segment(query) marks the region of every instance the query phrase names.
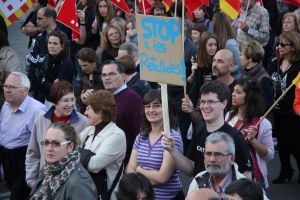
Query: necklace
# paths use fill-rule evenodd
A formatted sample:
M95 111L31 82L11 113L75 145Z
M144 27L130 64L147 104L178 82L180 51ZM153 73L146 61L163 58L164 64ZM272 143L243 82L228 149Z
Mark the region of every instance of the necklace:
M280 68L282 72L283 73L284 73L289 70L289 69L291 66L291 64L289 64L284 70L283 63L280 67Z

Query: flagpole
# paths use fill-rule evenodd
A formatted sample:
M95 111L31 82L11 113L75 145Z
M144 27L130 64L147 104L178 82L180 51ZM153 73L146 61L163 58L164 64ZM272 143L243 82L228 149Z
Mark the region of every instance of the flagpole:
M185 4L185 0L182 0L182 45L184 50L184 44L185 36L184 38L185 32L184 28L185 26L185 16L184 12ZM187 94L186 89L186 84L184 87L184 95L186 98ZM177 3L177 0L176 1Z
M246 21L247 13L249 8L250 0L248 0L248 1L245 13L244 18L244 23Z
M146 12L144 0L142 0L143 9L144 13L145 16L146 14Z
M135 14L137 14L137 0L135 0Z
M178 0L176 0L175 3L175 10L174 17L177 17L177 8L178 2L177 4Z

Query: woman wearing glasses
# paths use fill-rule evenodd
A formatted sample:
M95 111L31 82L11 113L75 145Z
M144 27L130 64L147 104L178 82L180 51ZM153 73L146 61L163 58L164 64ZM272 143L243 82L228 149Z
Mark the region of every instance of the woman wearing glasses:
M97 188L98 195L105 199L109 199L113 200L116 199L115 193L117 184L123 171L123 162L126 152L126 138L124 132L116 125L117 115L117 107L114 98L110 92L103 90L99 90L90 94L87 100L87 107L85 113L88 119L90 126L83 130L80 134L80 138L82 142L82 147L80 151L82 164L89 172ZM105 182L103 177L107 177L107 182Z
M259 121L265 110L264 102L264 98L261 90L255 81L249 81L249 79L240 79L234 87L234 90L232 94L232 102L233 110L227 114L225 118L228 123L233 127L237 129L243 136L248 143L249 150L253 161L254 171L253 175L257 183L264 189L268 188L268 184L267 175L268 175L266 162L272 160L274 157L274 146L272 138L272 125L267 119L263 119L261 123L257 125Z
M43 148L40 144L44 134L50 125L55 122L63 122L70 125L74 127L76 132L79 133L86 127L88 126L87 118L75 110L75 101L74 92L72 87L70 83L66 81L56 81L52 86L49 95L49 100L54 104L45 114L38 117L34 123L30 140L26 155L26 181L28 186L32 188L35 184L40 170L43 167L45 158L43 152Z
M43 137L43 139L40 143L44 148L45 160L45 164L39 175L37 183L32 191L29 199L32 200L48 199L59 200L67 199L78 200L87 199L96 200L97 198L96 188L91 178L88 173L80 163L80 157L77 148L79 140L74 128L61 122L56 122L58 123L51 124Z
M143 121L141 125L141 133L136 138L133 147L129 162L125 173L138 172L146 176L151 182L154 187L155 195L155 199L161 200L162 199L185 199L181 191L181 183L179 177L179 169L176 168L175 162L168 151L164 150L161 142L163 134L163 115L161 101L161 94L160 90L151 90L145 94L143 101L144 108ZM169 112L170 120L170 126L171 128L170 135L174 138L177 149L181 152L183 151L183 146L181 137L179 133L173 129L174 127L174 118L171 112Z
M291 165L290 158L290 153L295 157L299 170L300 168L300 136L297 131L299 129L300 119L293 111L293 103L295 96L295 86L293 86L273 110L275 122L274 125L274 136L277 137L278 145L278 151L281 164L281 170L279 176L272 182L275 184L279 184L287 181L291 181L294 171ZM279 58L273 61L270 68L270 73L273 84L275 100L292 84L292 81L297 75L300 70L300 35L296 32L283 32L279 37L278 52L279 50ZM300 182L300 175L298 178L298 182Z

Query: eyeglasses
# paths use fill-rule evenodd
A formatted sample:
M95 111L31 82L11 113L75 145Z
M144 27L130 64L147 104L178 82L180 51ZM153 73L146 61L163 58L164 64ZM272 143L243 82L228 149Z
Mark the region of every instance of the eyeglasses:
M40 142L42 146L46 146L46 147L50 145L51 145L51 146L56 148L69 143L72 141L58 141L52 140L54 141L45 140Z
M75 97L68 99L69 98L62 99L58 102L60 102L64 103L62 104L75 103L76 102L76 98Z
M215 159L219 159L225 157L226 156L233 155L231 154L224 154L220 152L205 152L204 155L205 157L210 158L213 156Z
M289 46L294 46L292 44L280 43L278 43L278 46L280 46L284 48L284 47Z
M6 90L15 90L23 87L9 85L3 85L3 89Z
M216 103L221 102L220 100L216 101L210 100L204 101L206 100L200 100L200 105L202 105L202 106L206 104L209 106L210 106Z
M148 104L144 105L144 109L147 110L149 110L151 108L155 110L161 108L162 105L159 103L155 103L153 104Z

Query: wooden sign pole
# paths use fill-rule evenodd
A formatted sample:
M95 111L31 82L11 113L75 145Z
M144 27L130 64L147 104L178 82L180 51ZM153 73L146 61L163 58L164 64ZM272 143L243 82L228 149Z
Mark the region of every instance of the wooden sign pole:
M168 137L170 133L170 128L169 115L168 100L167 85L168 84L161 84L161 96L162 102L163 116L164 132Z

